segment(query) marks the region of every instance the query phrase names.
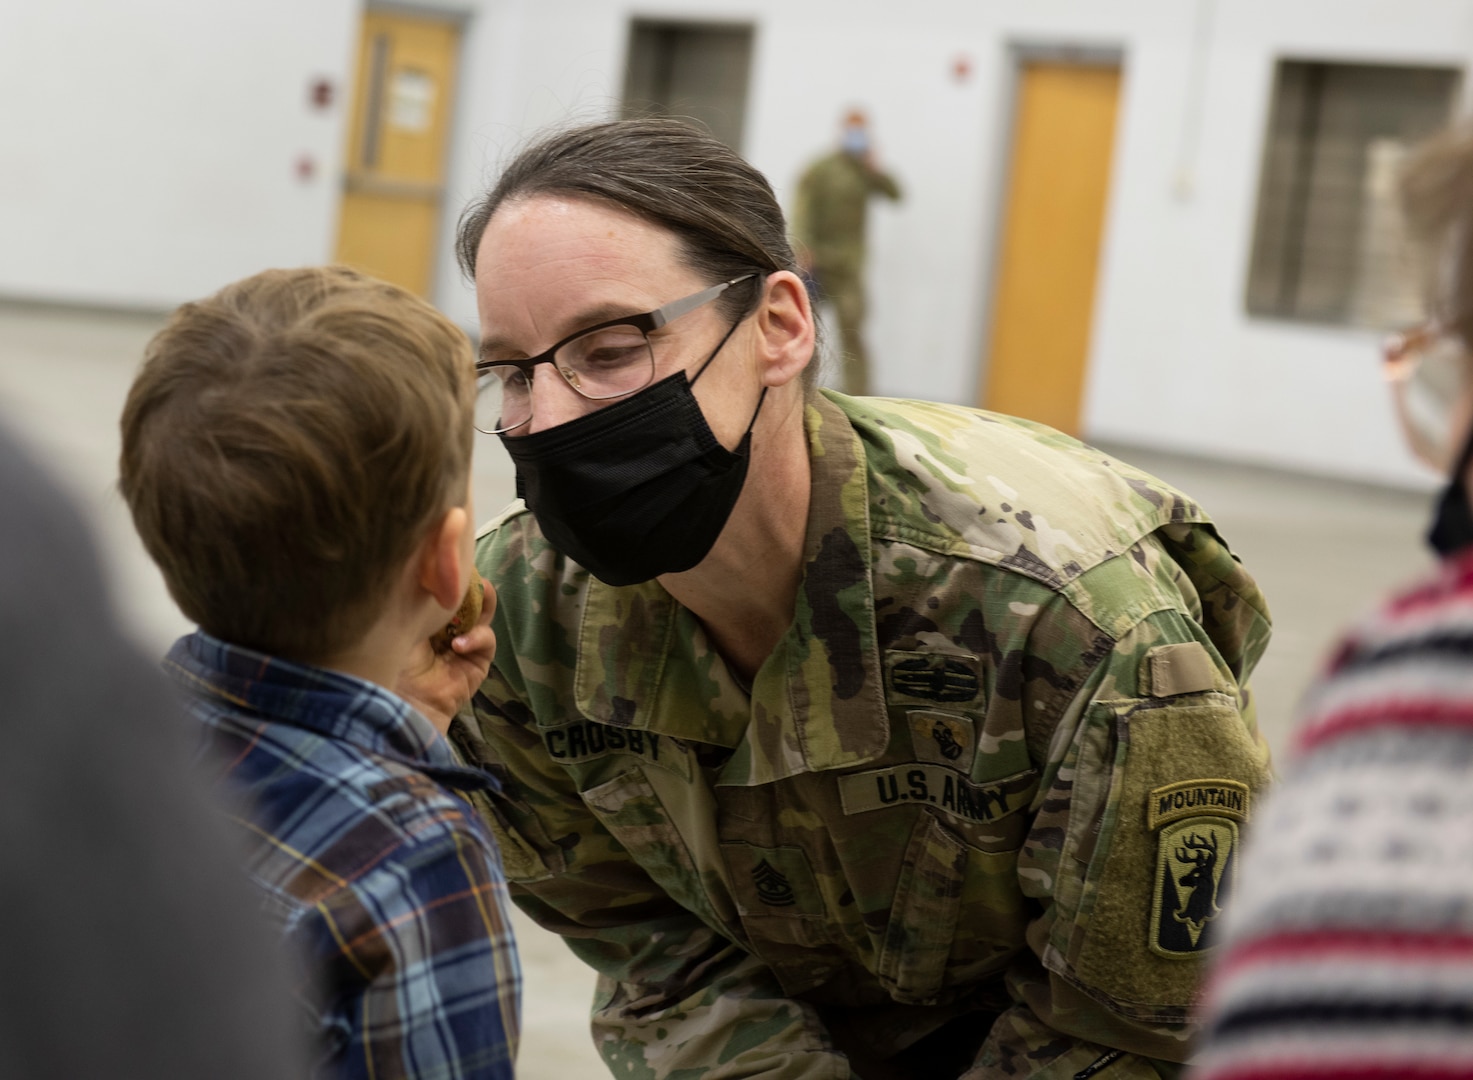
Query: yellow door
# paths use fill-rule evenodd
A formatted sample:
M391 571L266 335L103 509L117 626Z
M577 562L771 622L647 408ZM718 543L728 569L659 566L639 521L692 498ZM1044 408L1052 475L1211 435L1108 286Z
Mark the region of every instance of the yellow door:
M1119 68L1026 61L1021 71L1001 250L981 403L987 409L1037 420L1075 435L1078 431L1120 81Z
M403 286L419 294L429 295L443 198L444 153L454 82L459 26L451 22L371 10L364 15L336 256L338 261Z

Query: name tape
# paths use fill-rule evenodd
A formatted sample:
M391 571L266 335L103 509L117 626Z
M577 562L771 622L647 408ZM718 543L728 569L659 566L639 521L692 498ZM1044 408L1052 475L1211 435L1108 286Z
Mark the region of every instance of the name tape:
M549 756L562 763L571 764L586 762L611 754L633 755L674 772L689 781L691 774L691 766L683 747L667 736L639 729L626 729L590 721L583 721L545 730L540 733Z

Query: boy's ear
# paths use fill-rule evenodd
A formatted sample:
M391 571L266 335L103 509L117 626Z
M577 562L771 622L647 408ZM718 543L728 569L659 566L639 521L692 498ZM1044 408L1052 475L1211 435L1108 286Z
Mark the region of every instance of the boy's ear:
M465 557L465 537L472 524L466 507L452 507L443 514L427 533L420 549L418 582L421 588L432 595L440 606L453 612L459 607L470 576L470 567Z
M786 270L768 274L757 320L761 344L760 351L765 362L764 383L769 386L780 386L792 380L807 366L813 355L815 340L814 316L808 293L801 279Z

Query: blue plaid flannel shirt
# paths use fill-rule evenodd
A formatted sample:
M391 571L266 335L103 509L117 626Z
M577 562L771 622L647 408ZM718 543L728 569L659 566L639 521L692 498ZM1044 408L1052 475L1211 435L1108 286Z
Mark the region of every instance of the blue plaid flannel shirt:
M246 837L248 874L264 890L266 911L304 962L308 983L300 991L317 1027L322 1053L316 1077L511 1080L518 1033L521 977L511 927L506 886L495 842L474 810L454 789L495 788L495 778L459 763L450 746L421 714L393 694L360 678L264 656L198 632L179 639L165 659L165 670L188 691L190 711L205 727L203 761L223 788Z

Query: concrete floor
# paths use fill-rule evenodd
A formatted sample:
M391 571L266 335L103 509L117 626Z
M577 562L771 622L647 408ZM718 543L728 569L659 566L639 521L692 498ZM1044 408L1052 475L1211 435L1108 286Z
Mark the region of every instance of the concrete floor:
M1189 492L1213 513L1228 541L1261 583L1275 616L1275 638L1255 677L1261 723L1276 753L1284 746L1295 703L1340 627L1386 592L1430 565L1420 540L1430 509L1429 496L1110 446L1110 450ZM173 605L135 536L115 486L118 414L145 343L161 322L158 318L0 303L0 413L34 445L90 516L112 574L113 600L141 644L158 653L189 626ZM558 940L521 918L517 926L525 976L525 1029L518 1071L523 1080L589 1080L607 1075L589 1043L585 1019L592 978ZM487 517L512 497L512 469L496 439L477 437L474 490L478 515Z

